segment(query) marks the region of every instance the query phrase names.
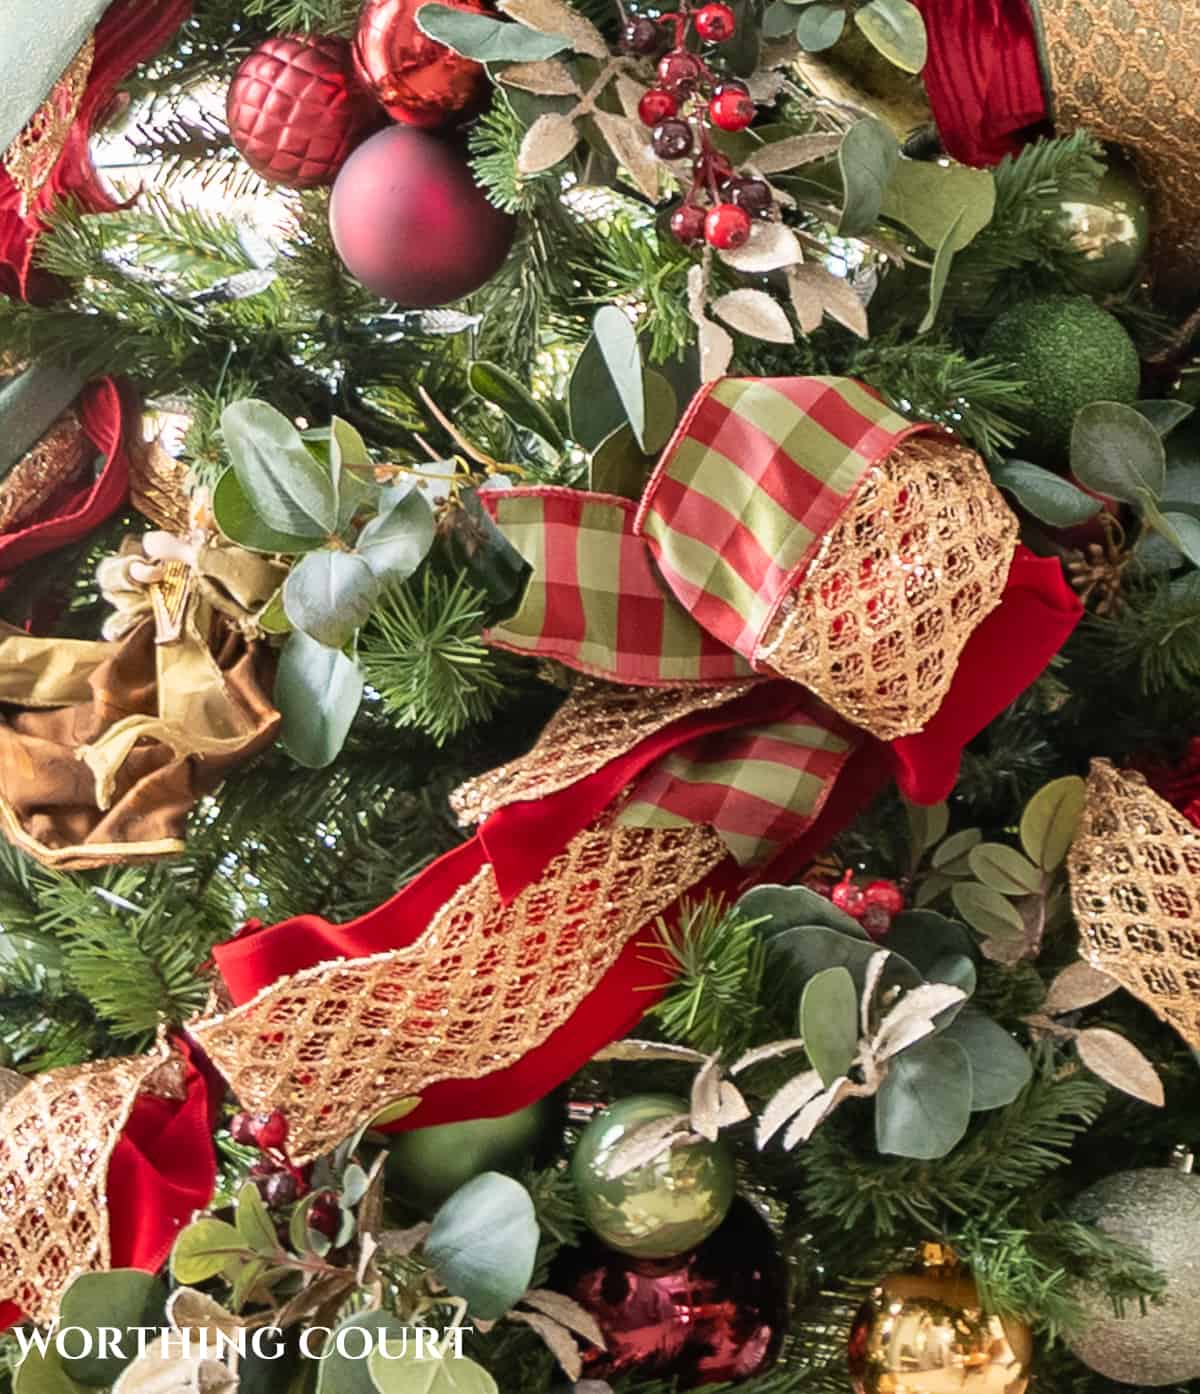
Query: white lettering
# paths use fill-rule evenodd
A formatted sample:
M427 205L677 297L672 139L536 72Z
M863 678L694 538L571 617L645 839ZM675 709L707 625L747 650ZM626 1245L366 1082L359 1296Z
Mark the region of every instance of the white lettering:
M429 1327L419 1326L414 1328L416 1335L416 1346L415 1355L416 1359L428 1359L432 1360L440 1358L437 1346L437 1329Z
M56 1351L61 1358L69 1360L87 1357L92 1354L93 1344L93 1337L90 1330L76 1326L62 1328L56 1333L54 1342ZM81 1337L80 1348L74 1351L67 1349L67 1338L76 1332Z
M335 1338L335 1347L339 1355L346 1359L366 1359L373 1346L372 1333L364 1327L347 1325L340 1328ZM355 1342L358 1351L350 1350L351 1338L355 1338Z
M24 1359L29 1353L31 1349L36 1350L38 1354L44 1357L49 1353L54 1337L53 1330L30 1329L18 1326L13 1331L19 1345L21 1358Z
M251 1340L251 1347L255 1356L264 1359L273 1360L282 1358L285 1354L285 1348L279 1327L262 1327L253 1332ZM274 1343L269 1349L265 1349L263 1343L265 1339L274 1337Z
M408 1330L406 1327L398 1337L386 1331L380 1330L379 1335L378 1349L382 1359L403 1359L407 1351L408 1343Z
M310 1359L323 1359L331 1348L329 1340L332 1334L331 1328L325 1326L305 1327L301 1333L299 1344L300 1353L303 1358ZM311 1339L320 1337L323 1343L323 1348L315 1351L310 1344Z

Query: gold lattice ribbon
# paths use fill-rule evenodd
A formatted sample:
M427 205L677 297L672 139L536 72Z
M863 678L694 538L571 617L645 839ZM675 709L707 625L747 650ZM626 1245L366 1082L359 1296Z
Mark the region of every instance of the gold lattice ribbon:
M42 105L3 155L3 165L20 193L20 215L26 217L60 158L79 111L91 72L95 46L94 36L89 35Z

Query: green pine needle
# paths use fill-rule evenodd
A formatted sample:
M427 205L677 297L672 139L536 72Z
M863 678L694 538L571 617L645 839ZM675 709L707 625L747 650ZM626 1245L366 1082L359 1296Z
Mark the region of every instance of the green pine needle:
M506 695L503 661L481 641L486 598L461 575L451 581L426 569L420 581L391 589L379 605L364 636L360 656L367 682L379 692L387 709L404 725L419 729L441 744L468 726L490 717Z

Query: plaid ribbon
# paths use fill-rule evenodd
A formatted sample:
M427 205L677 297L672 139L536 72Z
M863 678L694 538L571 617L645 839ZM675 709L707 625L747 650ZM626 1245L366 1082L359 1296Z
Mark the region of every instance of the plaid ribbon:
M740 865L761 862L800 837L819 814L841 768L856 746L858 733L807 693L805 706L783 721L715 733L679 747L635 781L617 820L621 825L663 827L700 823L711 826Z
M752 675L751 657L778 604L798 580L822 538L838 520L867 471L915 429L859 383L841 378L724 379L698 392L665 451L639 507L617 497L549 487L519 488L480 495L503 533L531 565L531 577L518 611L485 636L494 645L529 655L553 658L590 675L632 686L720 685ZM800 835L816 816L860 734L809 693L801 693L795 713L785 720L723 732L679 748L642 775L630 791L619 820L634 826L709 825L742 864L761 860Z

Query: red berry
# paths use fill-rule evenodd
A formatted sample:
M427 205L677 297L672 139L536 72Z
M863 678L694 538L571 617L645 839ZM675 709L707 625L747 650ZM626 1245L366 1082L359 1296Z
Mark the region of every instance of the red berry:
M332 1240L336 1237L341 1222L340 1209L336 1197L330 1192L322 1192L315 1200L306 1213L306 1222L310 1228Z
M678 160L689 154L693 145L693 136L692 129L688 122L680 119L669 119L656 126L652 134L652 147L656 155L663 160Z
M773 194L767 181L750 178L743 178L735 181L732 193L732 201L744 209L753 217L765 217L773 206Z
M847 870L842 879L833 888L830 894L830 899L835 906L856 919L860 918L866 912L868 905L864 891L852 882L852 871Z
M709 245L720 250L731 250L743 246L750 236L751 226L750 216L742 209L731 203L721 203L708 212L705 222L705 238Z
M710 118L719 129L731 132L741 131L751 124L756 114L756 108L752 99L746 94L731 89L714 96L709 103L708 109Z
M671 93L661 89L651 89L643 94L638 105L638 114L642 123L649 127L654 127L675 116L678 110L677 100Z
M238 1143L246 1145L255 1145L257 1141L257 1121L250 1114L242 1112L234 1115L231 1121L229 1130L231 1138Z
M630 20L624 26L621 33L620 46L623 52L645 56L655 53L661 42L661 32L658 26L653 20L644 17Z
M281 1111L276 1110L266 1115L259 1115L256 1119L255 1141L263 1149L280 1149L287 1139L288 1131L287 1119Z
M685 202L674 210L670 218L670 228L672 233L679 242L688 245L702 241L705 233L706 210L693 203Z
M728 183L732 177L732 165L729 159L719 151L710 148L700 154L693 163L693 176L698 181L708 185L710 177L719 187Z
M894 881L887 879L877 879L867 885L864 892L868 905L879 907L891 916L901 913L905 907L904 895Z
M263 1200L269 1208L279 1209L290 1204L296 1200L299 1189L296 1179L285 1171L280 1171L266 1177L256 1177L255 1181Z
M704 41L719 43L732 37L736 29L736 20L734 12L729 6L723 3L708 3L695 13L693 23L696 32Z
M676 49L661 58L656 69L661 86L671 90L686 90L693 86L703 75L704 67L698 57L684 50Z

